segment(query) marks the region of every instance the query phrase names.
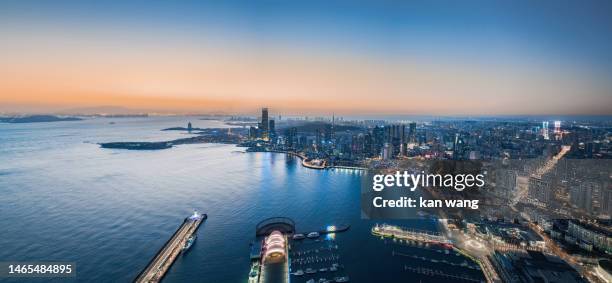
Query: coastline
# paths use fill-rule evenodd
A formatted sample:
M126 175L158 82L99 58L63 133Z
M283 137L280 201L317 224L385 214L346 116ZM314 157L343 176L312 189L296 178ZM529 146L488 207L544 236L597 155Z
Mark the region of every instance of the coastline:
M327 165L327 161L325 160L323 161L323 165L316 165L311 163L310 164L308 159L305 155L290 151L274 150L264 150L259 152L264 152L280 153L298 157L301 159L301 163L304 167L317 170L332 169L340 169L363 170L367 170L367 168L361 167L338 166L333 166ZM258 152L259 151L252 151L254 152Z

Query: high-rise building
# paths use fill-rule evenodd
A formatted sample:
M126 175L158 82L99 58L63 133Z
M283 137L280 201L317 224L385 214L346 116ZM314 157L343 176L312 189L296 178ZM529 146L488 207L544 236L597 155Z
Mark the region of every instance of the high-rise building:
M326 125L324 129L324 140L329 143L331 143L334 137L334 132L333 125Z
M275 122L276 121L272 119L270 120L269 121L269 138L271 141L275 141L276 135Z
M293 127L290 128L285 131L285 144L286 148L291 149L296 149L298 145L297 134L297 128Z
M256 127L252 126L249 129L249 138L253 140L257 139L258 137L258 129Z
M261 126L261 131L262 137L264 140L268 140L269 138L269 123L268 112L268 108L262 108L262 118L260 126Z
M315 131L315 142L316 148L318 151L321 150L322 146L323 131L322 133L321 129L317 128Z
M387 160L392 159L393 155L393 147L391 143L384 143L384 145L381 153L382 157L382 159Z
M543 123L542 121L542 134L544 139L547 140L549 139L549 123L548 121L544 121Z
M555 121L554 124L554 133L556 134L560 134L561 132L561 121Z
M595 193L599 191L599 185L596 181L588 180L583 180L578 183L573 185L570 189L570 201L573 206L582 210L587 213L593 213L593 205L594 201L598 201L598 198L594 198Z
M600 208L600 212L601 214L607 216L609 219L612 215L612 187L608 186L603 186L601 196L602 194Z
M416 142L416 124L415 122L411 122L409 125L409 142L413 143Z
M545 206L549 206L552 202L554 197L553 190L549 181L546 179L535 177L530 177L528 185L528 195L531 199L536 200L545 205Z

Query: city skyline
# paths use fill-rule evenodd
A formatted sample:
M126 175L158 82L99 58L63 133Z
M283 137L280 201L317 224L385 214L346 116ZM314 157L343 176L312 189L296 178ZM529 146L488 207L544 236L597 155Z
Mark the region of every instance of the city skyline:
M472 1L460 4L419 2L393 3L292 2L230 2L220 3L114 2L96 3L63 1L52 3L22 1L0 3L0 35L7 39L0 49L0 112L52 113L75 109L109 106L163 113L255 113L263 104L282 113L316 115L334 113L342 115L608 115L612 114L611 54L612 36L609 3L593 1L588 3L554 2L525 3Z

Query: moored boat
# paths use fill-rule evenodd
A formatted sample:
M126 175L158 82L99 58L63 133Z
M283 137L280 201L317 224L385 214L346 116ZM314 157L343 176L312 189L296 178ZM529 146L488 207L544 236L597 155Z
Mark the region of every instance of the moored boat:
M336 277L334 281L339 283L342 282L349 282L349 277L347 276L344 276L340 277Z
M197 237L195 233L188 238L183 247L183 252L184 252L190 249L195 241Z
M308 233L307 237L312 239L317 238L321 235L317 232L311 232L309 233Z

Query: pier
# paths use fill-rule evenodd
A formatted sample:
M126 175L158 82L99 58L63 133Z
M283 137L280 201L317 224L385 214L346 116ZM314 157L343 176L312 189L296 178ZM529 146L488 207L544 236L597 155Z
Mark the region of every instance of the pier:
M199 214L195 211L193 216L186 218L180 227L175 232L172 236L158 252L148 264L146 268L141 271L134 281L140 283L159 282L164 276L174 262L176 258L182 251L188 238L194 234L198 229L201 223L207 218L207 214Z
M434 232L411 229L406 229L396 226L386 224L378 225L372 228L372 234L383 237L390 237L400 239L416 241L432 243L444 244L451 245L451 241L441 234Z
M328 226L323 229L317 231L305 232L300 233L306 235L312 232L316 232L320 234L320 235L327 234L331 234L343 232L347 231L350 227L350 225L343 225L339 226L331 225L332 226Z

